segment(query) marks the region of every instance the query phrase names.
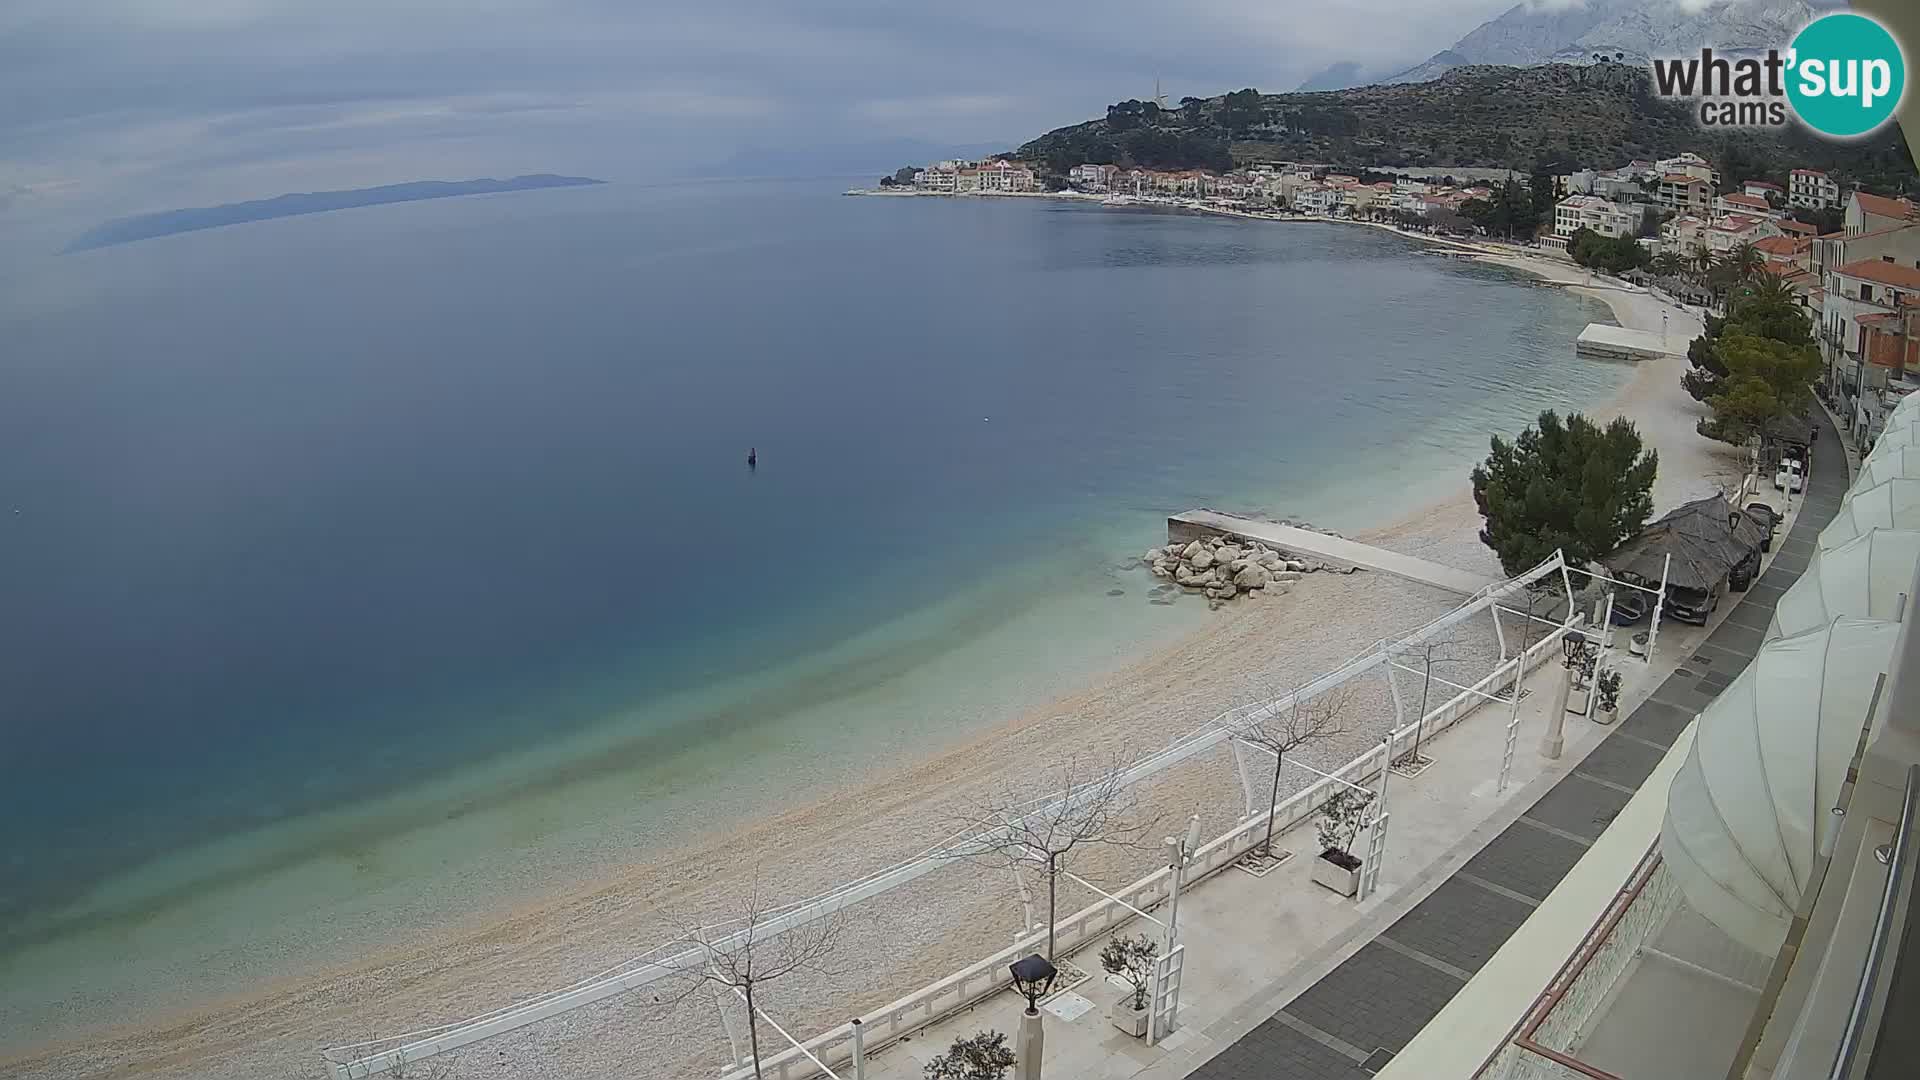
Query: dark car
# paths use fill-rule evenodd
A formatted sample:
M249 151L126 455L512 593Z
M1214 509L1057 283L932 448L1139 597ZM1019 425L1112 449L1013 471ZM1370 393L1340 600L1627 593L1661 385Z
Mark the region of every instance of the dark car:
M1764 503L1752 503L1745 510L1748 516L1767 528L1761 543L1761 552L1770 551L1772 540L1782 517L1771 507Z
M1669 586L1663 612L1664 616L1695 625L1704 625L1718 605L1725 585L1724 581L1719 581L1706 590Z
M1728 586L1731 591L1747 591L1760 568L1760 553L1756 551L1751 553L1728 572Z
M1635 589L1621 589L1614 593L1610 621L1617 626L1629 626L1637 623L1646 618L1650 610L1651 594Z

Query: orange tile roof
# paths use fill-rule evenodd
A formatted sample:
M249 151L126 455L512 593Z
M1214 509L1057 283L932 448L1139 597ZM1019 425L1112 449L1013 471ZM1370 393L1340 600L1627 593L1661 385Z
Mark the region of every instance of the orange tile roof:
M1858 191L1857 195L1863 212L1883 217L1906 218L1913 212L1913 205L1902 199L1896 199Z
M1662 182L1668 183L1695 184L1704 184L1708 182L1704 179L1685 174L1667 174L1662 177Z
M1755 242L1753 246L1759 252L1770 255L1794 256L1806 251L1809 245L1804 241L1781 235L1780 237L1767 237Z
M1779 191L1784 190L1778 185L1768 181L1752 180L1744 181L1743 187L1760 187L1775 191Z
M1896 263L1889 263L1879 259L1862 259L1842 266L1834 272L1839 275L1853 277L1900 288L1920 290L1920 269Z
M1785 232L1812 236L1817 235L1817 227L1789 218L1778 220L1775 224Z
M1792 169L1792 174L1797 175L1819 176L1823 177L1827 175L1824 171L1811 169L1800 168Z
M1721 201L1732 205L1743 206L1764 211L1772 209L1763 197L1736 193L1722 196Z

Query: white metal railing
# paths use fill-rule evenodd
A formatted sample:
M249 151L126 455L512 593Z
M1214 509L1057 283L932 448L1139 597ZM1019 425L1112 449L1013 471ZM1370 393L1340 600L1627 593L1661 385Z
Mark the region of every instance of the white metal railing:
M1920 764L1908 767L1901 819L1887 859L1888 876L1876 915L1872 936L1846 1026L1837 1049L1828 1080L1850 1080L1880 989L1880 974L1890 947L1898 947L1894 940L1896 915L1905 889L1912 888L1908 878L1917 801L1920 797Z
M859 1018L867 1054L964 1009L1010 984L1008 965L1046 942L1043 928L1000 951ZM1490 689L1511 684L1518 656L1503 662L1477 683L1434 708L1426 716L1391 733L1389 739L1282 801L1274 810L1276 834L1308 821L1335 790L1372 781L1396 755L1396 747L1410 744L1418 727L1423 741L1455 725L1488 700ZM1064 918L1055 928L1056 952L1067 955L1135 917L1128 907L1151 911L1168 897L1171 869L1164 867ZM1266 833L1267 813L1253 814L1197 850L1185 881L1187 887L1225 868L1260 845ZM831 1065L852 1059L852 1024L847 1022L800 1044ZM820 1072L797 1047L762 1060L761 1071L769 1080L804 1080ZM1527 648L1525 661L1530 671L1559 652L1566 625L1562 623ZM740 1061L721 1080L749 1080L754 1074L750 1062Z
M952 853L974 847L993 830L947 837L910 859L763 916L751 928L733 923L702 929L709 947L660 946L573 983L464 1020L321 1051L331 1080L363 1080L704 966L712 949L726 949L749 932L762 936L780 933L894 889L952 862ZM1500 602L1556 576L1565 580L1565 563L1558 552L1527 572L1476 591L1466 602L1393 642L1382 642L1288 694L1231 709L1122 771L1122 783L1128 786L1226 742L1248 719L1288 709L1296 698L1307 699L1389 663L1394 654L1434 638L1484 610L1506 610ZM872 1049L1004 986L1006 964L1032 943L1019 944L900 1001L867 1019L866 1044ZM1511 678L1517 657L1502 662L1471 691L1463 691L1387 739L1387 760L1418 725L1423 739L1450 726L1480 704L1480 693ZM1291 827L1315 813L1336 780L1319 781L1275 808L1276 830ZM1231 846L1265 829L1266 813L1254 815L1208 847ZM1124 920L1094 915L1111 903L1103 900L1069 919L1062 927L1093 926L1097 932ZM1373 749L1332 775L1356 784L1372 776ZM1562 622L1525 652L1528 668L1570 625ZM1028 813L1087 796L1091 789L1071 791L1037 801ZM818 1053L820 1039L848 1042L848 1024L804 1044ZM1212 873L1250 849L1251 841L1201 871ZM1056 942L1085 941L1090 933L1071 938L1056 927ZM1161 898L1128 897L1137 906L1148 909ZM1165 868L1132 887L1165 877ZM795 1049L776 1057L803 1060ZM910 1013L921 1019L902 1028ZM821 1053L829 1062L845 1059ZM798 1077L802 1072L768 1074Z

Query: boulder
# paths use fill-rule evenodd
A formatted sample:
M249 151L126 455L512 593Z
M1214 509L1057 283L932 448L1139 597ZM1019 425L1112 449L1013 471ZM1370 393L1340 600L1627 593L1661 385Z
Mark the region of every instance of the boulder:
M1303 576L1300 572L1284 570L1270 574L1270 580L1278 582L1290 582L1299 580Z
M1150 565L1163 560L1164 556L1164 552L1162 548L1155 547L1148 549L1142 558L1143 562Z
M1238 591L1237 587L1233 581L1229 579L1221 582L1217 589L1222 599L1230 599L1234 597Z
M1285 564L1284 569L1291 572L1300 573L1306 572L1309 568L1307 564L1301 561L1295 560L1288 560Z
M1205 570L1211 567L1215 561L1215 554L1211 549L1203 548L1192 556L1189 561L1196 570Z
M1198 539L1187 544L1180 552L1180 557L1184 560L1190 560L1206 548Z
M1172 572L1166 563L1161 562L1153 565L1151 571L1154 576L1165 579L1172 577Z
M1252 589L1265 587L1269 581L1268 571L1256 565L1244 565L1235 575L1232 580L1236 586Z
M1226 544L1218 548L1215 554L1218 560L1230 563L1243 557L1244 553L1242 549L1232 544Z

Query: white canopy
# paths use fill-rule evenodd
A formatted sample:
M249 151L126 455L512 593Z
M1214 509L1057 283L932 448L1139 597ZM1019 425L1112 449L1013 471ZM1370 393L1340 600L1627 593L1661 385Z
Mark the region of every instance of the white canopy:
M1889 414L1886 428L1876 439L1873 450L1869 454L1870 458L1885 452L1893 452L1907 446L1920 445L1920 422L1916 422L1917 417L1910 412L1896 420L1893 414Z
M1853 489L1862 490L1896 478L1920 479L1920 446L1897 446L1882 456L1871 457L1863 463L1853 485Z
M1833 548L1815 551L1804 574L1781 595L1765 636L1769 639L1793 635L1828 625L1835 617L1846 616L1896 621L1901 615L1901 595L1911 591L1916 566L1920 566L1920 530L1873 529Z
M1831 549L1875 528L1920 529L1920 479L1895 478L1867 488L1856 487L1844 497L1839 512L1818 537L1817 547L1822 550Z
M1777 953L1812 873L1821 831L1836 800L1861 731L1877 676L1888 668L1899 626L1895 623L1843 617L1830 625L1766 643L1755 659L1700 716L1689 756L1673 780L1660 842L1662 856L1690 905L1741 944L1770 957Z

